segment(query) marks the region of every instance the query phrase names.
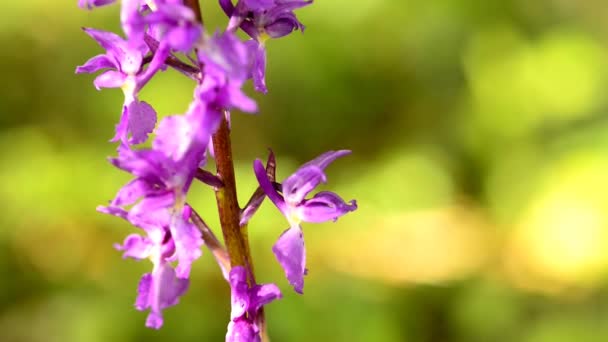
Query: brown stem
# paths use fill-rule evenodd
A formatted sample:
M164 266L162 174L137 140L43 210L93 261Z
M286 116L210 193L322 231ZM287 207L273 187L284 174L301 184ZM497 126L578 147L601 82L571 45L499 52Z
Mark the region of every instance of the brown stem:
M232 267L237 266L244 266L248 271L248 280L251 286L256 284L252 260L248 241L247 224L240 226L240 210L237 199L235 178L230 136L230 129L227 121L224 115L218 131L212 136L217 172L220 176L224 185L223 187L215 189L220 221L225 243L229 254ZM262 341L269 341L266 329L264 309L261 307L257 319L257 323L260 328Z
M217 204L225 242L231 261L231 266L244 266L248 268L251 266L250 257L247 252L247 245L246 240L243 236L239 225L240 215L240 210L237 199L235 178L231 147L230 132L227 121L224 117L219 128L212 138L215 155L216 167L218 175L220 176L224 186L215 190Z

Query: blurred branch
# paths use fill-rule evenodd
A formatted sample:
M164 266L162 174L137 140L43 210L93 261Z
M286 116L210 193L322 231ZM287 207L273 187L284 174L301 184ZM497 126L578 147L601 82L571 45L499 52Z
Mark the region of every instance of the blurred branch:
M190 217L195 226L201 231L204 242L207 247L212 253L220 266L222 270L223 275L225 279L228 279L228 276L230 268L230 260L227 252L221 243L214 234L213 232L196 211L192 208Z

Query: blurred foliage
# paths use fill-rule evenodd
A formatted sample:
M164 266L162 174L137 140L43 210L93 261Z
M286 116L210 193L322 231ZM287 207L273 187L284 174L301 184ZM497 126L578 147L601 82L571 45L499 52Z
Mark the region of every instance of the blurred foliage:
M334 223L305 226L310 271L304 297L293 294L269 248L287 224L267 202L249 227L260 282L276 281L286 296L266 309L273 341L364 341L479 342L492 341L557 342L608 341L608 7L605 0L473 1L321 0L297 13L308 29L269 43L268 96L254 95L261 107L260 115L232 114L240 199L244 201L256 186L250 162L271 147L277 152L279 178L289 175L299 164L328 149L351 148L354 154L329 168L330 188L359 201L360 209ZM57 2L35 1L9 2L0 26L2 90L0 94L0 195L4 209L0 224L0 340L8 342L61 341L222 341L229 314L229 291L208 252L194 266L191 288L179 305L166 311L166 326L158 332L144 328L145 314L132 308L137 281L151 264L123 260L111 245L135 230L124 221L96 213L94 208L111 198L129 176L112 168L103 158L115 152L109 142L123 97L118 90L94 91L91 76L73 74L76 67L101 49L78 29L81 25L115 30L119 25L116 5L91 12L78 10L75 1ZM184 112L192 95L192 82L166 71L141 94L163 115ZM195 184L189 200L219 234L212 191ZM215 1L202 0L208 30L227 23Z

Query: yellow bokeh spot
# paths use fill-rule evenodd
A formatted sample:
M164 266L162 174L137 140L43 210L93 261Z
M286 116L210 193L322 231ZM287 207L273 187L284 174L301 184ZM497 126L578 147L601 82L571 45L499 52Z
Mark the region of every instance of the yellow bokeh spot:
M608 230L606 210L608 184L605 175L608 170L608 164L606 160L589 155L575 157L564 161L563 165L557 165L553 172L546 180L547 185L531 203L518 225L509 243L506 258L508 271L517 286L544 292L562 292L572 287L589 288L597 284L608 270Z

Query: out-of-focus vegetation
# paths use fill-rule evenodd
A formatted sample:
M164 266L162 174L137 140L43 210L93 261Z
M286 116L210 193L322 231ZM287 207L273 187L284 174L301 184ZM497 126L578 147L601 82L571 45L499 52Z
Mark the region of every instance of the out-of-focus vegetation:
M284 178L300 163L330 149L351 148L355 153L329 168L330 188L360 203L360 209L333 224L305 225L310 270L304 296L293 295L269 248L287 224L268 202L250 226L256 269L262 282L277 281L286 297L266 308L270 331L274 341L368 341L541 342L608 341L608 5L605 0L474 1L320 0L297 14L308 27L304 35L297 34L269 43L268 96L255 95L261 109L259 116L232 114L240 196L243 203L256 186L250 162L272 146L278 157L278 174ZM3 211L0 220L0 340L4 342L105 341L222 341L229 314L229 292L209 252L194 266L191 288L179 305L166 311L166 326L159 332L144 328L145 314L133 309L137 280L151 263L123 260L111 245L135 230L128 223L95 212L95 207L112 198L129 176L112 168L103 158L114 153L110 143L123 95L117 90L95 91L90 75L73 75L75 66L101 51L78 27L118 28L118 10L115 5L91 13L78 10L75 1L35 1L7 1L0 27L2 89L0 93L0 195ZM141 94L163 115L184 112L192 95L192 83L166 71ZM195 184L190 201L217 231L218 226L211 189ZM201 1L210 31L226 23L215 1Z

